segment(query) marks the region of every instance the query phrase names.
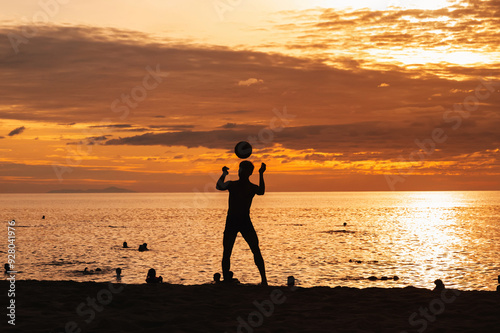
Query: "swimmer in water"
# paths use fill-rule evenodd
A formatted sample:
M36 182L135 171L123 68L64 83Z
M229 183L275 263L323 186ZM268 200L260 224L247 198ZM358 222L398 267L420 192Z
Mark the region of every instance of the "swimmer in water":
M232 271L228 271L224 277L223 283L235 283L235 284L239 283L239 281L238 279L233 277L234 275Z
M438 292L439 292L445 289L445 286L443 282L441 281L443 280L438 279L434 281L435 285L436 285L434 289L432 290Z
M156 277L156 273L155 269L151 268L148 272L146 280L147 283L162 283L163 281L163 280L162 276Z

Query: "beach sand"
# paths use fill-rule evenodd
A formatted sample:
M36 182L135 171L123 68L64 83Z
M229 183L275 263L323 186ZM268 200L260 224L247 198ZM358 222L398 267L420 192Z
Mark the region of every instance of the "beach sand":
M374 288L360 289L340 287L290 288L284 286L224 285L198 285L190 286L163 284L149 285L125 285L105 283L81 283L66 281L16 281L16 327L8 325L8 332L76 332L113 332L402 332L418 332L425 328L425 332L498 332L500 325L500 293L493 291L464 291L448 290L444 293L437 293L430 290L413 288L388 289ZM2 294L8 290L8 283L4 280L0 284ZM5 304L3 300L2 327L6 327ZM418 311L427 307L427 318Z

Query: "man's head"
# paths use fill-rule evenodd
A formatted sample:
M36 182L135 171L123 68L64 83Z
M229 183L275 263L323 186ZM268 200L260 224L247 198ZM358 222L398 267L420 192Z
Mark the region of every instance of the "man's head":
M239 165L239 169L238 174L240 178L249 178L251 174L252 175L254 168L254 166L252 162L248 161L242 161Z

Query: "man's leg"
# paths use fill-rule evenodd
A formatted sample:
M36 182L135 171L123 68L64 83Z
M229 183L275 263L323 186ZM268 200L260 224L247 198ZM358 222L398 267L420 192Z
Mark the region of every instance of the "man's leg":
M252 224L248 228L244 228L241 232L243 237L248 244L254 256L254 261L259 270L261 277L262 285L267 285L267 280L265 271L265 267L264 260L261 253L259 246L259 242L258 237Z
M230 270L230 259L235 240L237 235L237 231L230 230L226 229L224 232L223 243L223 249L222 268L224 279L225 281L228 276L228 274L227 274Z

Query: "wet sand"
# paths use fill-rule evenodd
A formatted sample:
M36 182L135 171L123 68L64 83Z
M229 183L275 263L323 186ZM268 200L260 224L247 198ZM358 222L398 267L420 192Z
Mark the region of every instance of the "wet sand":
M190 286L163 284L149 285L126 285L103 283L81 283L66 281L16 281L16 327L8 325L8 332L220 332L419 332L496 332L500 326L500 293L495 291L469 291L447 290L443 293L409 287L390 289L373 288L361 289L341 287L290 288L283 286L262 287L251 285L198 285ZM6 327L6 301L4 296L1 327ZM6 280L0 282L1 293L7 292L8 285Z

